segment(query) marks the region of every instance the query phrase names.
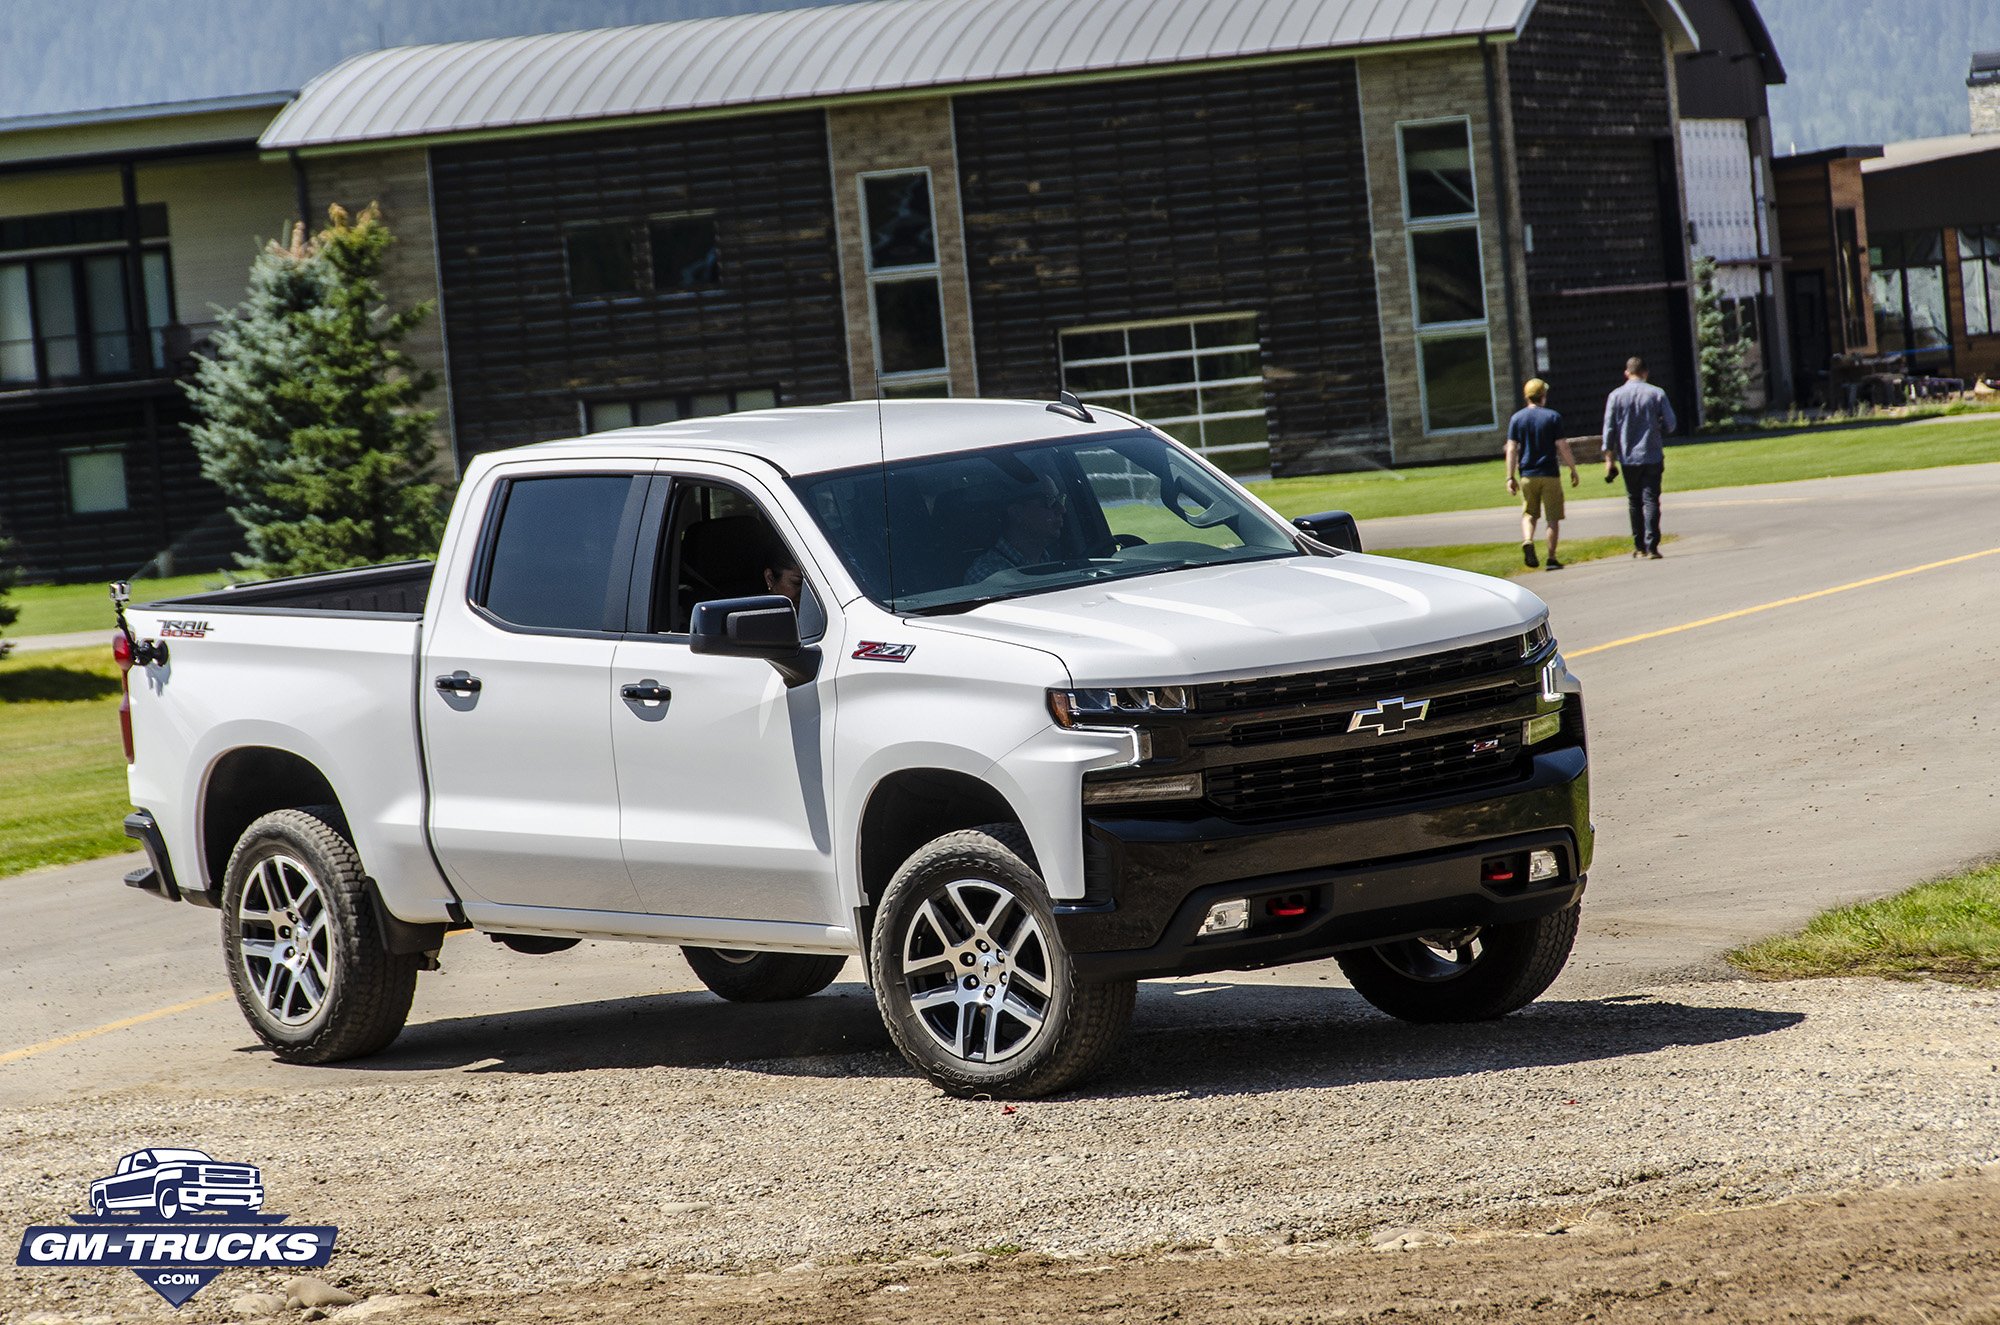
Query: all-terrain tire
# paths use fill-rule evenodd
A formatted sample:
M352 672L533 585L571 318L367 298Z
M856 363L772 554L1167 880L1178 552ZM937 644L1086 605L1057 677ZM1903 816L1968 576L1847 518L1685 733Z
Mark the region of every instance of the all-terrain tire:
M396 1039L407 1018L423 956L387 952L358 852L338 827L338 811L323 806L275 811L254 821L238 841L226 869L222 909L223 944L235 998L254 1032L283 1061L300 1064L329 1063L376 1053Z
M1461 953L1471 953L1471 960L1443 958L1440 949L1416 939L1337 954L1340 968L1358 993L1379 1010L1404 1020L1422 1023L1471 1022L1501 1018L1527 1005L1548 989L1564 966L1575 939L1581 907L1574 906L1531 920L1485 927Z
M1010 823L944 833L905 860L881 897L871 937L871 969L878 1005L891 1038L908 1061L947 1093L964 1097L1032 1098L1070 1089L1103 1067L1121 1042L1134 1006L1135 981L1088 983L1078 980L1025 832ZM994 970L996 983L964 984ZM1040 1018L1029 1032L1030 1014Z
M696 975L710 991L729 1001L749 1003L787 1001L806 998L828 987L837 978L847 962L844 956L683 947L681 951Z

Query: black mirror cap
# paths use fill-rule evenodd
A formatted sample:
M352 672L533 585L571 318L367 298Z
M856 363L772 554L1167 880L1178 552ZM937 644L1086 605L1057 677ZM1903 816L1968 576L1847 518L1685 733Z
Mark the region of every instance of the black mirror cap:
M772 664L792 687L816 678L821 651L801 645L797 611L790 599L780 595L760 595L740 598L711 600L694 605L690 625L690 651L694 653L764 659Z
M1356 520L1350 513L1343 511L1329 511L1294 518L1293 524L1317 542L1341 551L1358 553L1364 551Z

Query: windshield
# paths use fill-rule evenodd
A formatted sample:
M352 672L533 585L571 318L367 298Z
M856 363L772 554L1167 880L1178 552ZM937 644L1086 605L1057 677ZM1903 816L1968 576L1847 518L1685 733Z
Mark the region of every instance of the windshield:
M867 596L895 612L942 612L1086 583L1299 553L1291 530L1233 492L1204 466L1150 432L1136 431L1078 439L1024 444L803 478L793 484Z

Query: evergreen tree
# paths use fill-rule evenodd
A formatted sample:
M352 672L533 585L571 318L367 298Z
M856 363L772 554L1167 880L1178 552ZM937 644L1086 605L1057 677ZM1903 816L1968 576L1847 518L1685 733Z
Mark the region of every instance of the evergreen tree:
M1715 281L1716 264L1712 258L1702 256L1694 264L1695 298L1698 337L1699 371L1704 421L1709 424L1721 423L1743 413L1748 386L1742 343L1730 335L1721 305L1721 292Z
M435 411L418 408L436 376L419 369L399 345L431 310L427 302L399 312L388 309L379 282L382 260L393 238L372 206L355 218L333 207L329 227L309 239L298 225L288 245L270 244L252 265L247 300L220 320L213 357L203 359L187 389L200 420L189 428L205 474L223 490L250 550L238 560L275 575L307 573L434 554L444 518L442 489L428 478L435 460Z
M18 581L19 567L11 561L14 545L10 539L0 534L0 632L4 630L18 619L18 609L8 601L8 595ZM4 657L11 648L10 644L0 640L0 657Z

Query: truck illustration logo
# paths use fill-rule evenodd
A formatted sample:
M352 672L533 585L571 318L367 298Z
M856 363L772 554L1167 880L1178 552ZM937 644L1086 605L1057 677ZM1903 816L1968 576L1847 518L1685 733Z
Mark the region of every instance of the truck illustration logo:
M24 1267L122 1267L130 1269L176 1309L228 1268L301 1269L327 1265L338 1233L335 1227L287 1224L287 1215L262 1212L266 1192L258 1165L219 1162L201 1149L149 1147L122 1156L113 1173L90 1183L90 1212L69 1215L70 1224L28 1226L22 1237L15 1264Z
M1399 733L1410 726L1423 721L1427 716L1430 699L1423 699L1413 703L1401 697L1379 701L1374 707L1353 713L1348 729L1349 733L1372 729L1379 737Z
M169 1221L195 1211L255 1211L263 1205L264 1191L260 1170L255 1165L217 1162L202 1151L189 1149L143 1149L121 1157L114 1174L94 1181L89 1192L93 1212L100 1214L153 1215Z

